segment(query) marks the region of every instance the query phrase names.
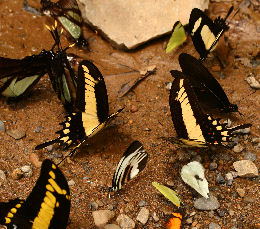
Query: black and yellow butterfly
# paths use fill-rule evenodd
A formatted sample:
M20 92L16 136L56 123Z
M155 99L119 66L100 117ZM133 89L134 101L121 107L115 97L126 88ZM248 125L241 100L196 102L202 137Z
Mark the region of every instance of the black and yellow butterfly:
M215 119L210 115L204 114L200 106L197 98L187 77L181 72L175 70L170 72L175 78L172 85L170 92L170 96L169 101L172 119L173 123L179 139L179 143L184 147L206 147L210 145L223 145L223 143L232 141L232 137L234 136L234 131L240 129L247 128L251 126L251 124L246 124L238 126L232 128L228 128L225 124L221 124L219 119Z
M22 59L13 59L0 57L0 95L10 98L18 98L27 95L44 74L48 73L54 89L66 110L70 111L75 104L76 92L76 76L72 65L68 58L66 51L69 47L63 49L60 44L60 35L57 30L57 22L52 29L48 27L55 43L50 51L42 50L40 54L36 55L28 56Z
M229 29L229 27L226 23L226 20L233 10L233 5L229 10L225 18L224 19L219 17L218 17L213 21L202 11L200 9L196 8L193 9L190 15L188 30L191 35L192 40L195 48L200 55L200 60L203 60L202 61L207 57L210 52L214 50L217 44L219 39L222 35L223 33Z
M40 229L50 228L54 229L59 228L66 228L68 221L70 210L70 191L66 179L58 167L50 160L44 160L42 164L40 175L33 189L26 200L14 199L7 202L0 202L0 224L7 226L7 228L20 228L27 229L31 228Z
M83 20L76 0L60 0L56 2L55 3L49 0L41 0L42 9L40 10L44 13L48 15L49 14L56 20L58 21L60 25L64 28L68 36L66 37L72 38L72 39L77 45L82 46L86 46L89 44L88 43L83 36L82 29Z
M184 74L188 79L200 102L208 107L220 110L222 112L238 112L238 108L236 104L231 104L228 99L223 89L216 79L200 61L190 55L185 53L181 53L179 57L179 63L181 67Z
M64 146L64 148L68 148L75 143L76 145L70 154L70 157L79 146L89 138L97 133L109 124L111 120L115 118L123 109L120 109L116 112L110 115L109 114L109 108L107 92L105 83L104 79L102 75L96 66L90 61L84 60L79 64L77 80L76 107L78 111L73 112L66 116L66 120L60 124L64 128L56 133L60 135L58 138L48 142L39 145L34 149L40 149L57 142Z
M145 168L148 158L148 154L145 150L142 144L138 141L134 141L127 149L123 155L117 166L116 170L113 177L112 183L112 187L110 187L109 192L115 192L121 189L125 182L126 182L133 178Z

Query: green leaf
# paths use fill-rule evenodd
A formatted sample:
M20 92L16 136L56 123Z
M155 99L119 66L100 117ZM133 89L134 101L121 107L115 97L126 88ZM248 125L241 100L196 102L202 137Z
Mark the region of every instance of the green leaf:
M167 53L171 52L172 51L177 47L182 44L183 44L187 37L183 26L179 21L177 22L176 22L173 28L173 32L171 37L167 45L166 52Z
M168 199L174 204L178 207L180 207L181 200L178 197L176 192L169 188L156 182L152 182L152 185L159 191Z

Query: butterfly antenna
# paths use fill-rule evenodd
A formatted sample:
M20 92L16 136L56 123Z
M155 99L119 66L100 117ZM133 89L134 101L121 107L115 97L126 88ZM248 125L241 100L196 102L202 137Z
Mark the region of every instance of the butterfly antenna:
M232 12L234 8L235 7L231 6L225 18L224 19L224 23L228 17L229 17ZM235 13L236 14L238 11ZM232 17L233 18L235 15Z

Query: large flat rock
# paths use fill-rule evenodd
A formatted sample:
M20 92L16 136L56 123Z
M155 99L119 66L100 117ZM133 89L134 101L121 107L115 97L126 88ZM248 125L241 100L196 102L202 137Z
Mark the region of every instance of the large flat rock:
M141 1L135 0L111 0L107 1L101 0L78 0L78 3L81 10L84 21L92 27L100 32L100 34L110 41L114 47L125 49L133 49L142 44L148 41L161 36L170 32L175 22L179 20L184 24L188 24L190 12L194 8L199 8L203 10L208 7L209 0L161 0L163 1L155 0L145 0Z

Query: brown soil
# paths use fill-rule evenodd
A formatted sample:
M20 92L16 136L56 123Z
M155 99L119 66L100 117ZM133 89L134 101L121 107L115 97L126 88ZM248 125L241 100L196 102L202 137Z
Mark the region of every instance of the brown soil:
M260 226L259 217L260 213L259 206L260 193L259 188L259 178L255 179L236 178L231 186L216 184L216 173L208 169L209 164L214 158L218 165L218 171L223 175L233 170L232 163L237 160L243 159L243 153L247 150L257 154L258 158L254 163L259 167L259 151L251 142L252 137L259 137L260 100L258 91L253 94L245 79L251 71L259 76L260 66L253 68L251 64L241 63L233 58L237 57L252 60L259 52L259 14L252 5L248 8L244 5L238 14L230 22L230 30L224 34L229 46L225 43L223 37L217 50L220 57L227 63L227 67L221 71L226 75L225 79L219 79L219 72L213 72L232 102L238 104L239 111L245 115L234 114L230 116L234 124L247 123L252 123L251 134L247 137L242 137L241 144L247 148L243 152L237 154L230 150L218 149L213 152L199 153L205 168L210 190L218 199L225 214L222 218L216 212L198 211L193 206L193 197L191 189L182 182L179 173L182 166L194 158L193 153L178 149L176 145L163 141L160 137L170 137L176 135L171 119L169 108L169 92L165 87L165 83L173 81L169 71L173 69L180 69L177 58L182 51L198 57L189 38L187 43L170 54L166 55L164 50L168 37L150 43L132 52L124 52L115 50L104 40L88 28L84 28L85 37L89 38L90 47L92 51L88 53L81 52L73 47L71 51L94 61L104 75L108 91L111 113L122 107L126 107L112 125L90 140L90 146L81 148L79 153L73 158L71 163L65 162L61 168L67 179L75 181L75 185L70 187L72 199L72 204L70 217L71 222L68 228L95 228L89 203L98 199L107 203L98 209L107 209L109 205L113 205L117 215L123 212L135 220L140 208L138 204L141 200L145 200L151 213L155 211L161 220L157 223L151 218L145 226L137 223L137 228L163 228L166 213L176 210L174 206L161 197L151 184L153 180L163 184L172 184L174 189L182 200L187 209L187 213L197 212L193 219L193 224L184 227L208 228L209 222L216 222L223 228L256 228ZM32 163L29 156L33 153L38 154L41 160L62 152L56 144L52 152L45 150L35 151L34 147L38 144L57 137L55 131L60 129L58 123L64 120L64 109L52 88L48 76L44 76L33 90L30 96L16 103L8 104L3 97L0 101L0 120L5 121L6 130L23 129L26 133L26 137L20 140L15 140L5 133L0 132L1 145L0 150L0 169L7 172L7 182L0 187L0 201L5 201L15 197L26 198L38 177L40 168L33 166L33 176L29 178L23 178L19 180L13 180L11 175L13 170ZM53 42L49 33L45 28L46 17L33 15L22 10L22 0L16 1L0 0L0 56L12 58L21 58L28 55L37 54L43 49L50 49ZM149 159L146 169L135 179L126 185L122 191L111 198L107 199L107 189L111 184L112 176L118 161L125 150L133 140L140 140L149 154ZM144 68L150 65L157 65L157 71L139 84L133 91L123 98L118 98L118 91L123 84L139 76L138 73L125 73ZM211 3L209 11L212 16L226 13L230 5L228 1L225 6L221 3ZM254 198L252 203L247 202L236 193L237 188L245 189L247 197ZM216 58L209 58L206 64L211 69L218 65ZM131 112L132 106L138 107L138 112ZM34 132L37 127L43 127L39 133ZM39 2L35 0L30 3L39 6ZM63 46L69 43L64 39ZM236 9L238 2L233 1ZM226 162L225 157L230 157ZM251 2L257 4L257 0ZM230 213L233 209L234 214Z

